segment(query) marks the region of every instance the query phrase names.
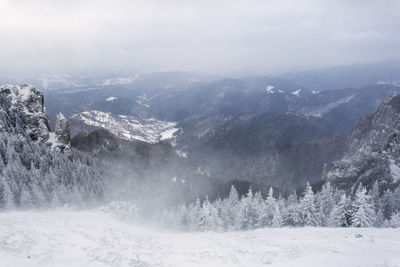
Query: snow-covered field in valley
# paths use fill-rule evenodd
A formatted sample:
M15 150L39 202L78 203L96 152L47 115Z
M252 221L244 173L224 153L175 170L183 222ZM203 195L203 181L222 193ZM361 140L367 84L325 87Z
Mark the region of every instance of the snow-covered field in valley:
M242 266L248 267L268 266L400 266L400 229L316 228L295 228L263 229L243 232L205 233L190 233L169 231L139 226L120 219L111 214L98 210L77 211L69 210L54 210L50 211L17 211L0 213L0 266L9 267L33 266L48 267L81 267L126 266Z

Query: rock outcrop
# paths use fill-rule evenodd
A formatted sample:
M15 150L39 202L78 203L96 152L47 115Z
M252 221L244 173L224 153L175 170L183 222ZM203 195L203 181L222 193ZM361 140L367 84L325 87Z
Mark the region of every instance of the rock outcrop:
M61 113L57 115L57 119L56 123L55 132L51 131L49 119L44 103L44 97L41 91L30 85L25 84L23 85L4 85L0 86L0 131L12 132L26 136L29 136L31 141L45 143L53 148L63 152L70 151L70 131L68 121Z
M363 117L357 124L348 138L348 148L343 158L339 161L328 164L325 169L324 179L341 188L355 190L359 184L370 187L377 181L381 187L386 188L397 187L400 183L400 95L396 95L385 99L374 115Z
M34 87L25 84L20 86L16 85L6 85L0 86L0 130L10 131L14 130L20 133L29 135L32 140L35 141L45 142L49 139L50 125L48 116L44 104L44 98L42 93Z
M62 151L69 151L70 149L70 129L68 121L62 113L57 114L56 122L54 135L55 139L54 141L55 143L53 145Z

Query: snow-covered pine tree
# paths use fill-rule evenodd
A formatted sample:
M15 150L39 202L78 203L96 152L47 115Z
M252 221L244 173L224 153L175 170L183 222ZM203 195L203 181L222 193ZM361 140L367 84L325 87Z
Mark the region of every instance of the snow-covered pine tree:
M269 192L265 201L265 208L264 213L262 216L262 226L272 226L273 219L275 211L276 205L276 200L273 195L273 189L274 188L270 187Z
M334 194L332 189L330 185L330 183L325 183L322 188L320 192L316 195L316 203L318 207L318 215L316 216L322 227L323 226L327 226L328 224L328 219L331 212L335 203L334 200Z
M311 187L308 181L304 192L304 196L301 198L300 203L300 211L303 224L309 226L315 226L319 225L317 217L317 211L315 205L315 197Z
M283 221L279 205L277 204L279 203L275 203L275 206L273 216L271 227L282 227L283 223Z
M376 180L372 188L368 193L368 194L370 197L376 216L376 226L383 225L384 221L384 217L382 207L382 202L379 189L379 184Z
M388 189L384 191L381 197L381 203L382 207L381 208L383 215L384 219L389 220L391 217L395 209L393 199L393 192L390 190Z
M220 218L219 217L217 209L214 206L208 199L208 197L207 197L202 206L200 210L199 217L199 224L198 226L199 230L204 231L218 231L222 229L222 222Z
M0 208L7 209L11 209L15 207L15 203L13 194L9 186L8 182L3 175L2 176L0 172Z
M228 230L239 230L241 227L241 213L240 215L241 210L238 193L233 184L231 188L228 198L224 199L221 204L223 207L221 212L221 216L224 224L224 228Z
M376 225L376 216L373 204L369 195L368 196L366 188L360 185L356 193L355 198L353 203L354 211L352 214L351 219L352 226L359 227L371 227Z
M397 212L393 214L389 221L388 226L395 228L400 228L400 213L398 212Z
M289 196L286 202L287 202L285 211L283 217L285 226L286 225L299 226L303 224L300 207L297 196L296 192L292 193L294 194L289 195Z
M263 227L263 216L265 212L266 206L265 202L260 191L258 191L254 194L253 203L254 207L256 211L255 226L256 228L260 228Z
M186 220L189 231L194 231L199 229L200 222L199 217L200 219L200 211L201 207L200 204L200 200L201 199L197 198L194 204L190 204L188 207L185 220Z
M35 204L34 199L32 195L32 191L26 185L24 186L23 186L20 194L20 198L19 203L21 207L26 208L31 208L35 206Z
M328 225L328 226L335 227L347 227L350 225L349 202L349 198L343 193L339 202L335 205L334 206L329 216Z
M241 217L242 229L246 229L246 230L255 228L258 216L256 207L253 200L254 196L251 188L249 188L249 190L246 196L242 197L241 202L241 214L240 212Z

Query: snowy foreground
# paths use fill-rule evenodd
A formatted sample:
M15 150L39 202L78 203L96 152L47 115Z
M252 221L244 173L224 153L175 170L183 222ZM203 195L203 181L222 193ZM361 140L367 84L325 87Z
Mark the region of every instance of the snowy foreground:
M54 211L42 211L6 212L0 213L0 266L14 267L25 266L99 267L104 266L242 266L360 266L400 266L400 229L366 229L346 228L342 229L322 228L296 228L264 229L245 232L223 233L185 233L144 228L119 219L114 215L98 210L84 211L56 210Z

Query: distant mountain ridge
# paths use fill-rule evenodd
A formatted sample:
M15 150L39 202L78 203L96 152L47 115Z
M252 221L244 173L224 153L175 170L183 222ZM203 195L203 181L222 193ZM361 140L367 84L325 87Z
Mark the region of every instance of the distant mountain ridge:
M335 90L351 88L359 88L371 86L379 84L384 84L400 86L400 59L392 60L376 62L357 64L338 66L321 70L297 72L289 73L281 76L284 78L292 81L301 85L306 86L314 90L324 91L327 90Z

